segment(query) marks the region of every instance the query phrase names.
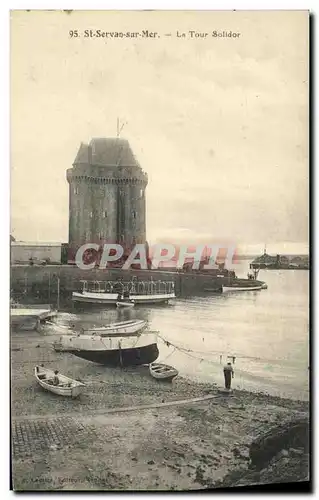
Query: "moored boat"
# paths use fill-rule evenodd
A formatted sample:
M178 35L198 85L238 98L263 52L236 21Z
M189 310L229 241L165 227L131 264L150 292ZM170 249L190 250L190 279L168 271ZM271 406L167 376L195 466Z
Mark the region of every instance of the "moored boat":
M149 332L136 336L128 336L115 335L107 337L99 335L89 335L63 336L53 344L55 350L61 352L71 353L78 357L107 366L129 366L153 363L157 358L159 354L157 343L157 334L153 332Z
M175 286L174 281L168 282L159 280L153 281L151 276L149 281L132 280L128 282L116 281L109 281L105 282L81 280L82 286L82 292L72 292L72 300L75 302L101 305L115 304L122 301L134 301L135 305L142 304L160 304L167 303L172 299L176 298L174 290Z
M171 381L178 375L178 371L173 367L172 366L160 363L151 363L149 366L149 370L152 377L158 380L167 381Z
M71 327L63 325L59 325L51 323L57 329L61 329L65 335L75 335L80 333L85 334L91 335L96 334L102 337L106 336L119 335L132 335L137 334L143 331L147 326L147 322L143 320L129 320L125 321L112 323L108 325L103 326L99 326L88 328L81 328L80 331L77 331L75 326Z
M10 322L12 326L35 328L39 327L39 325L51 320L57 316L57 311L51 310L50 306L46 305L41 307L37 306L32 306L14 305L13 308L11 304L10 315Z
M72 300L76 302L96 304L116 304L118 301L118 293L90 292L84 291L82 292L72 292ZM176 298L174 293L158 293L156 294L131 294L129 299L132 299L136 305L141 304L155 304L166 303L170 300Z
M143 320L129 320L110 324L106 326L96 327L91 328L87 329L83 329L83 333L91 334L93 333L98 334L102 336L117 335L126 335L135 334L143 331L147 326L147 322Z
M223 284L223 292L227 292L246 291L255 291L260 290L264 287L262 285L248 286L240 286L236 285L230 286L229 285L225 286Z
M250 291L256 291L268 288L266 283L255 279L250 278L248 279L238 279L230 281L225 284L222 285L223 291L224 292Z
M58 380L58 384L54 385L55 372L51 369L47 369L41 366L36 366L34 372L35 377L40 386L46 390L58 395L75 398L80 395L85 387L85 384L60 374L57 374Z
M128 299L124 299L116 302L116 306L119 308L121 308L134 307L135 303L133 300Z

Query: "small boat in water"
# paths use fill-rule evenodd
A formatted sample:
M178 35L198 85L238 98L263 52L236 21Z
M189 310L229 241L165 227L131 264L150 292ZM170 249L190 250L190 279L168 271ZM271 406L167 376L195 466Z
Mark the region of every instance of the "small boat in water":
M262 285L257 285L255 286L248 287L242 286L223 286L223 292L229 292L246 291L255 291L260 290L262 289Z
M178 375L178 371L173 367L165 364L157 363L151 363L149 366L149 370L152 377L158 380L167 381L171 381Z
M60 337L59 341L54 341L53 346L55 351L70 353L78 357L107 366L132 366L152 363L158 358L159 352L157 344L157 333L153 332L148 332L137 336L135 335L128 336L114 335L107 337L99 335L88 335L66 336Z
M118 293L88 292L84 291L82 292L72 292L72 300L76 302L95 304L116 304L118 301ZM168 303L170 299L176 299L175 293L158 293L156 294L131 294L130 297L136 305L141 304L159 304Z
M74 302L100 305L117 304L117 302L130 302L132 299L136 305L145 304L161 304L168 303L171 299L175 299L175 286L174 282L167 282L159 280L153 281L152 278L150 280L137 282L133 280L125 284L117 281L101 282L91 282L87 280L81 280L83 287L81 292L72 292L72 299Z
M230 281L224 285L222 285L223 291L224 292L250 291L255 291L265 289L269 288L268 287L266 283L262 281L251 279L236 279L238 280Z
M118 301L117 300L116 305L119 309L120 308L134 307L135 303L133 300L125 299L122 300Z
M236 285L230 286L224 286L223 284L223 293L226 292L248 291L255 291L260 290L264 288L263 285L247 286L240 286Z
M58 373L56 374L53 370L47 369L41 366L36 366L34 371L35 377L40 386L46 390L61 396L70 397L74 398L80 395L85 387L85 384L65 376ZM58 377L58 384L54 385L54 380L55 376Z

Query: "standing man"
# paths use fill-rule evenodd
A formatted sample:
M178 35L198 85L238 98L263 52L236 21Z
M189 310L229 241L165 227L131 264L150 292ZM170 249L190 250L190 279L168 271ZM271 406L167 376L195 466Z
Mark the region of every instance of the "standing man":
M231 388L231 379L234 378L234 371L231 363L229 362L224 366L223 373L224 371L225 387L228 390L232 389Z

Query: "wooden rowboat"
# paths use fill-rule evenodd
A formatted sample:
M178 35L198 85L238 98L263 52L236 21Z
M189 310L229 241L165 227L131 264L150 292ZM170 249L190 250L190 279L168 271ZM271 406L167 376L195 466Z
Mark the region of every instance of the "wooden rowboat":
M58 373L59 383L58 385L53 385L53 379L55 375L54 370L47 369L41 366L36 366L34 371L35 377L37 381L42 388L58 395L75 398L81 394L85 386L84 384L80 382L65 376Z
M157 363L152 363L149 365L149 369L151 376L158 380L172 381L178 374L178 371L173 367L165 364Z
M71 328L67 326L50 323L52 325L57 329L65 332L71 335L74 335L78 333L87 334L96 334L101 336L122 335L130 335L139 333L146 329L147 325L147 322L143 320L128 320L126 321L118 322L103 326L98 326L87 328L81 328L77 333L75 327Z

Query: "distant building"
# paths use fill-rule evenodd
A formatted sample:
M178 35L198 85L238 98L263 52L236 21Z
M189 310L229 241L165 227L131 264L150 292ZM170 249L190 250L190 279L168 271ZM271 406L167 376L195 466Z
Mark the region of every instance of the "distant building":
M63 245L60 243L47 243L11 241L11 264L30 264L31 261L35 264L47 263L48 264L60 264L62 259L62 251Z
M76 250L85 243L97 243L101 245L107 242L121 244L126 250L127 254L136 243L146 243L146 208L145 191L148 181L147 175L142 169L135 158L127 140L116 138L95 138L88 144L81 144L72 168L67 170L67 178L69 185L69 262L74 261Z
M275 256L267 255L269 254L265 253L264 254L256 258L251 262L250 267L252 269L309 269L309 256L287 256L278 254Z

